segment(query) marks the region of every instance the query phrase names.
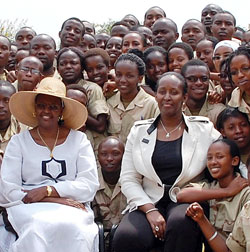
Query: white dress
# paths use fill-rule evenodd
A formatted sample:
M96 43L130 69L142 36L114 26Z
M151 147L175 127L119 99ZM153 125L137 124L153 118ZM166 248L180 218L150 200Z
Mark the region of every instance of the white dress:
M82 132L71 130L65 142L56 146L53 152L54 159L51 159L49 149L36 143L31 136L29 131L25 131L12 137L7 147L1 169L0 189L0 206L7 208L8 218L19 238L10 246L9 252L19 252L34 251L39 252L98 251L98 229L94 221L94 216L89 204L93 199L96 192L99 186L96 163L92 148L86 137ZM28 190L47 185L53 185L61 197L70 198L86 204L87 212L76 208L60 204L39 202L39 203L24 204L22 200L25 194L22 190L26 189Z

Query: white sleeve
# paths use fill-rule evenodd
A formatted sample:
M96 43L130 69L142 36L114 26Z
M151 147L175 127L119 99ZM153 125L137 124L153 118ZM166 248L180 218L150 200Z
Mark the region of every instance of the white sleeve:
M4 207L9 207L14 205L23 204L22 199L27 194L22 191L22 154L19 136L15 134L11 139L7 146L1 168L0 187L0 205Z
M136 126L133 126L128 136L124 154L123 156L122 163L120 179L122 193L124 194L130 207L130 211L137 209L139 205L140 206L144 205L148 203L153 203L142 187L142 182L143 178L142 174L138 173L138 172L134 164L133 155L133 147L134 141L138 140L136 136L137 131Z
M99 186L97 171L96 160L90 143L85 134L81 134L82 137L79 148L78 155L76 162L77 170L76 178L73 182L68 180L59 182L53 185L53 186L57 191L60 197L67 197L82 202L88 202L92 201Z

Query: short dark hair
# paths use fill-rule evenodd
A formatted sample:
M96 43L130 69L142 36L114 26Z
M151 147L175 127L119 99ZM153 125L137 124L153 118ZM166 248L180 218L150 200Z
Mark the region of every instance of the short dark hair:
M56 49L56 45L55 41L50 35L46 34L39 34L35 36L34 36L30 43L31 44L32 44L32 40L35 38L43 36L47 36L52 42L54 47L54 49Z
M245 56L250 60L250 48L246 46L240 46L240 47L229 55L227 62L227 69L229 80L232 84L234 84L232 78L231 70L230 66L233 58L240 55L244 55Z
M78 22L82 25L83 31L82 32L84 35L85 31L85 27L81 20L79 18L75 17L71 17L71 18L66 19L63 23L61 27L61 31L62 31L67 21L73 20Z
M80 91L85 94L85 95L88 99L88 95L86 89L82 86L78 84L69 84L71 85L66 85L66 90L71 90L69 89L73 90L77 90Z
M9 38L1 34L0 33L0 37L2 37L6 39L7 39L7 40L9 44L9 49L10 51L11 47L12 44Z
M145 12L144 19L145 20L147 16L148 11L155 8L156 9L160 9L162 12L164 17L166 17L166 13L165 12L161 7L157 6L152 6L154 7L151 7Z
M129 34L133 33L137 34L141 37L143 44L144 47L148 46L147 45L147 41L144 35L141 33L137 31L130 31L126 34L125 35L122 39L122 44L123 46L124 37L128 35Z
M201 42L203 41L207 41L206 40L211 42L213 47L213 50L219 41L216 37L211 36L207 36L205 37L198 42L197 45Z
M101 48L92 48L90 49L86 52L84 54L84 59L83 63L85 70L86 68L86 59L93 56L101 56L106 66L109 67L110 62L110 58L108 52Z
M8 81L4 80L0 80L0 88L3 87L7 87L11 90L12 94L16 93L16 90L13 84L12 84Z
M159 46L152 46L148 48L144 51L144 53L143 54L145 62L147 62L147 59L149 55L153 52L159 52L163 55L166 60L167 63L167 52L163 47Z
M140 76L144 75L145 73L145 64L143 60L136 55L132 53L125 53L121 55L120 55L116 62L115 63L115 68L117 64L121 61L129 61L134 62L137 66L138 71Z
M216 128L218 131L222 131L220 130L224 129L224 124L228 119L232 117L235 118L241 117L245 118L249 125L250 125L247 114L242 112L237 109L239 108L229 107L228 105L228 107L224 109L224 110L220 112L217 118L216 124Z
M66 52L71 51L75 53L79 57L82 69L83 69L84 63L84 53L83 55L82 51L75 47L67 47L60 49L57 56L57 66L59 66L59 63L61 55Z
M187 84L185 79L180 73L174 72L167 72L163 74L162 74L158 80L157 82L156 89L156 90L158 89L160 80L166 76L170 76L171 75L176 77L182 82L183 86L183 94L186 94L187 92Z
M207 64L202 61L198 59L193 59L191 60L190 60L186 63L184 65L181 70L181 74L185 77L186 72L188 67L191 66L203 66L207 69L208 73L210 73L209 69L207 65Z
M222 10L224 11L219 12L213 16L212 21L212 25L214 22L214 18L215 20L216 15L223 14L228 14L232 16L233 20L233 23L235 27L236 25L236 19L232 13L228 11Z
M171 44L169 48L168 49L167 54L169 54L170 50L174 48L179 48L184 50L187 55L189 60L193 59L194 55L192 47L188 44L184 42L177 42L172 44Z

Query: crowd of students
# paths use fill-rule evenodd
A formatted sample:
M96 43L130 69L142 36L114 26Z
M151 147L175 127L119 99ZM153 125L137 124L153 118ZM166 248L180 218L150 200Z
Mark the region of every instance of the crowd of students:
M206 251L249 251L250 242L249 203L250 197L248 185L250 166L250 33L236 26L236 19L233 14L214 4L208 4L201 12L201 20L190 19L185 22L179 35L177 26L173 20L169 19L163 9L157 6L152 7L146 11L142 25L132 13L127 15L119 21L113 24L109 34L104 33L96 34L94 25L74 17L65 20L59 33L61 49L57 50L55 40L47 34L38 34L30 27L23 27L16 33L15 41L11 41L6 37L0 34L0 140L1 160L5 161L5 153L8 143L14 135L27 130L32 131L31 125L19 120L11 112L9 105L12 96L20 92L34 92L42 81L50 77L60 80L65 86L65 95L85 106L88 111L85 124L77 129L86 135L93 149L98 169L99 187L92 203L96 221L103 223L106 231L110 231L113 225L120 223L124 214L126 214L114 237L113 248L109 248L108 235L106 234L106 249L117 251L149 251L157 245L164 251L199 251L201 242L196 246L181 247L182 237L168 230L168 222L169 214L164 213L166 205L192 203L185 208L185 218L199 225L206 247ZM128 224L129 216L128 211L133 212L138 211L144 215L149 234L143 238L137 234L145 228L137 228L133 237L128 235L130 228ZM160 180L154 186L162 187L169 186L162 198L148 192L147 188L155 176ZM184 145L186 134L191 134L190 142L196 147L200 144L202 148L195 151L189 164L185 164L183 158L192 146ZM156 143L153 147L154 153L148 153L146 148L137 146L142 143L150 145L148 137L156 127L158 133L155 135ZM149 156L155 171L150 175L144 170L148 164L141 162L144 154ZM198 159L201 166L192 174L192 168L182 168L186 165L195 164ZM171 143L168 148L158 147L158 141ZM181 139L177 149L173 150L172 142ZM184 169L191 170L183 180L182 176ZM183 242L196 242L183 235ZM134 184L140 185L140 189L132 191ZM211 211L202 204L208 201ZM205 138L211 123L211 134ZM59 116L59 125L63 124L64 119ZM141 139L137 136L142 130L144 135ZM146 125L151 128L146 131L141 129ZM2 203L0 198L0 206L9 207ZM0 222L3 228L7 222ZM9 244L10 251L16 251ZM52 104L48 109L53 111ZM47 106L39 109L47 110ZM52 193L57 190L52 187ZM134 222L136 217L131 218Z

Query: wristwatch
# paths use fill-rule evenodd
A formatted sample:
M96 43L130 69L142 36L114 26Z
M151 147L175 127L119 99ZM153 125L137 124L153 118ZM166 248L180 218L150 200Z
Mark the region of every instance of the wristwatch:
M52 187L51 186L47 186L47 196L50 197L52 193Z

